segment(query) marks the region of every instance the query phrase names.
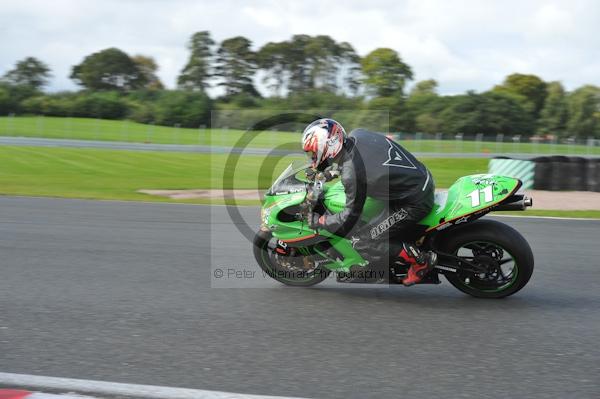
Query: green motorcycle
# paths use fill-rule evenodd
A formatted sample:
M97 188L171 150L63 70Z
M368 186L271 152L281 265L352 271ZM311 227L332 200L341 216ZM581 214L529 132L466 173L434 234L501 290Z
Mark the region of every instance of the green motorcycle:
M417 226L414 238L422 250L434 250L438 255L438 263L420 284L440 284L439 274L443 274L454 287L472 296L486 298L501 298L514 294L526 285L533 273L534 259L530 246L520 233L508 225L492 220L476 220L492 211L520 211L532 206L532 199L516 194L522 183L519 179L489 174L480 174L461 177L445 192L436 192L434 209ZM338 236L325 230L314 231L308 225L307 221L314 211L320 214L341 212L345 205L345 196L342 182L327 182L324 173L311 174L307 164L294 162L278 177L266 194L261 212L261 227L254 240L254 255L262 270L277 281L291 286L312 286L326 279L333 270L337 273L355 271L357 267L366 267L368 263L353 247L351 239ZM384 209L383 202L367 197L359 223L367 223ZM401 283L407 273L408 265L394 261L389 267L389 283Z

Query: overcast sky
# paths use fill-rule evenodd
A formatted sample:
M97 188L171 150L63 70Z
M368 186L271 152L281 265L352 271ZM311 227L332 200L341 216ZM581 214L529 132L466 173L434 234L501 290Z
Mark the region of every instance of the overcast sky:
M168 87L174 87L177 74L185 64L188 54L186 43L195 31L209 30L217 41L237 35L249 37L257 48L269 41L282 41L294 34L327 34L339 41L349 41L361 56L378 47L394 48L413 69L416 80L436 78L443 94L461 93L470 89L481 91L489 89L513 72L534 73L546 80L560 80L570 90L586 83L600 85L600 0L541 1L427 0L260 0L254 1L206 0L0 0L0 75L11 68L17 60L30 56L38 57L51 66L54 75L49 89L53 91L77 88L68 77L72 65L79 63L86 55L108 47L117 47L132 55L142 54L154 57L159 65L159 76Z

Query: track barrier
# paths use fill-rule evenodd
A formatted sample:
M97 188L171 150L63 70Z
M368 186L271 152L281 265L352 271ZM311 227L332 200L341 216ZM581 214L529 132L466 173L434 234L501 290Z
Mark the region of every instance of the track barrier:
M523 189L530 189L556 191L591 191L600 192L600 159L596 158L570 157L564 156L542 156L527 160L512 159L507 157L499 157L489 160L489 173L518 178L523 181Z

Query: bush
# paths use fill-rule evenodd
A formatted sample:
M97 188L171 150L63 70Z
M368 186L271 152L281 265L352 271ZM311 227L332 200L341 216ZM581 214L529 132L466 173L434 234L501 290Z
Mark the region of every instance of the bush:
M3 83L0 83L0 115L6 115L10 113L22 113L23 111L21 104L24 101L32 97L40 95L40 92L28 85L15 85Z
M206 94L202 93L182 91L163 91L156 102L155 120L157 124L172 126L178 124L184 127L197 127L210 124L210 114L212 103L210 99Z
M104 92L98 93L84 94L77 97L73 103L72 116L108 119L120 119L126 116L128 112L128 107L126 102L115 92Z
M38 96L29 98L21 102L21 108L25 113L52 116L71 116L75 97L71 95L57 94L58 95Z
M21 102L20 107L24 112L32 114L39 114L51 116L68 116L98 118L109 119L120 119L126 116L128 112L128 104L116 93L107 92L101 93L60 93L49 95L40 95L26 99Z
M8 90L2 87L0 87L0 115L6 115L10 113L11 111L12 106L10 98L10 94Z
M495 92L490 92L478 94L472 92L464 95L448 97L452 99L449 105L441 114L444 128L446 133L463 133L469 135L474 135L479 133L488 134L516 134L531 135L534 130L533 120L529 113L513 95Z
M128 107L129 111L128 118L136 122L148 124L149 123L156 123L155 113L156 113L154 104L150 102L133 101L129 100L128 103Z

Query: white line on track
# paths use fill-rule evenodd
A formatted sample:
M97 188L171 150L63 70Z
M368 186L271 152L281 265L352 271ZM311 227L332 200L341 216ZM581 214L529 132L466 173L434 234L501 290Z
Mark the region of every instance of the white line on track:
M216 391L182 388L158 386L120 383L104 381L51 377L21 374L5 373L0 372L0 384L6 386L21 387L51 390L62 390L72 392L102 395L138 397L148 399L295 399L290 397L254 395Z
M488 216L495 217L517 218L524 219L542 219L561 220L565 220L588 221L600 221L600 219L594 218L588 218L566 217L545 216L541 216L513 215L503 215L490 213Z
M8 390L0 389L0 397L10 399L75 399L101 399L94 397L88 396L84 396L77 394L52 394L41 392L16 391L12 390Z

